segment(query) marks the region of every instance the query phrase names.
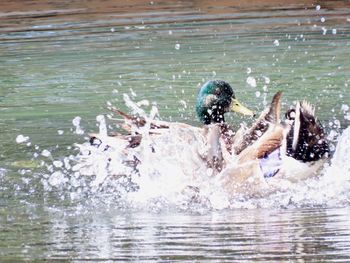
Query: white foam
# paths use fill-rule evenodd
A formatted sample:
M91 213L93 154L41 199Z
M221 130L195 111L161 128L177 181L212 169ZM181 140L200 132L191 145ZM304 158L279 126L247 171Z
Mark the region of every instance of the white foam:
M56 186L56 187L60 185L61 184L65 183L66 179L63 173L59 171L57 171L52 174L51 175L48 180L48 183L52 186Z

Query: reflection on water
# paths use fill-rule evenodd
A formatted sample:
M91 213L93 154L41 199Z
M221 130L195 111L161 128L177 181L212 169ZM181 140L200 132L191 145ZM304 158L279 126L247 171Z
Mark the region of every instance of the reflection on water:
M45 259L94 260L120 259L147 260L195 260L214 259L221 261L261 259L275 261L346 261L349 256L348 209L321 208L274 210L257 209L222 211L207 211L202 214L160 212L161 214L125 211L108 206L91 205L88 195L84 201L70 197L69 189L65 189L65 195L43 189L42 178L56 169L51 162L76 153L71 144L84 141L83 137L74 134L72 119L78 115L82 118L81 125L86 132L96 131L96 115L107 113L106 106L109 102L124 109L123 93L135 94L134 101L146 99L158 107L161 117L167 120L180 120L195 124L194 103L197 87L207 80L214 78L225 79L235 87L237 96L248 105L260 110L275 91L283 89L285 106L298 98L307 99L317 105L316 111L329 133L336 139L338 131L349 125L349 30L348 25L350 18L349 3L342 1L323 1L318 8L316 1L255 1L247 3L239 1L142 1L123 2L107 0L82 2L52 1L48 2L6 1L0 7L0 145L0 258L6 260L34 260ZM16 137L21 134L30 138L26 144L16 144ZM229 120L236 125L243 120L237 118Z
M28 213L41 212L37 218L25 217L29 222L18 225L18 221L24 219L17 215L2 226L1 239L7 241L8 247L2 250L2 255L11 256L20 259L18 252L22 253L24 259L34 258L56 260L60 259L81 260L148 260L161 261L168 260L172 261L179 260L216 260L220 261L267 260L275 262L308 262L313 261L317 262L324 261L328 262L334 260L345 261L350 257L349 226L349 209L311 209L275 211L261 210L242 210L222 212L214 212L207 214L189 214L167 213L154 214L146 213L132 213L109 210L89 212L85 211L76 212L58 209L51 209L44 211L33 209ZM20 227L21 235L15 235ZM17 248L18 242L22 242L22 246Z

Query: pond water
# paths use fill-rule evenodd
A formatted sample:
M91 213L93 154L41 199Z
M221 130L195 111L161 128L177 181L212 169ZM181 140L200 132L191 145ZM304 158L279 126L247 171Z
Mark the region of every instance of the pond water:
M77 155L78 151L74 144L86 142L86 135L99 129L96 116L109 114L109 104L128 111L123 98L126 93L135 101L148 100L151 105L144 107L149 111L152 105L157 106L161 119L200 125L195 116L194 106L197 88L209 79L224 79L233 86L237 97L246 104L258 111L262 110L275 91L283 90L283 109L297 100L306 99L316 105L316 114L330 135L334 151L339 134L350 124L350 76L350 4L344 1L255 1L245 5L240 1L122 1L90 1L82 3L67 1L25 2L19 1L4 1L0 9L0 260L6 262L67 260L76 261L150 260L155 261L247 261L260 260L278 262L331 261L348 262L350 258L349 186L344 185L350 175L349 169L339 170L346 179L339 184L346 188L339 192L326 184L321 184L324 190L316 200L310 195L307 187L290 202L291 196L278 195L258 201L246 200L221 209L171 204L164 197L135 206L125 203L110 188L107 192L73 191L71 185L64 184L57 187L48 187L47 178L56 171L68 157ZM234 125L247 120L232 114L228 121ZM77 116L84 134L80 134L72 122ZM113 121L109 121L110 131L114 129Z

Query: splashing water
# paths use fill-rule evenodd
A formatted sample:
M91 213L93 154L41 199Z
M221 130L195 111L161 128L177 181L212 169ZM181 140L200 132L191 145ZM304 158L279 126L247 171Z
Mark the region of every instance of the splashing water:
M76 117L72 120L72 123L75 127L76 128L75 131L76 134L80 135L84 134L84 132L80 125L81 119L82 118L78 116Z
M166 207L175 207L179 209L216 209L239 208L277 207L339 206L349 204L350 152L350 128L345 129L338 139L338 144L332 158L323 165L314 177L303 179L301 174L305 166L300 165L299 172L291 173L288 178L264 178L259 172L250 179L254 185L258 185L259 190L253 193L248 191L235 194L229 193L222 188L222 174L216 174L203 160L203 155L207 152L206 139L195 128L172 126L167 130L155 135L149 132L151 123L137 130L143 136L138 147L125 149L130 141L114 137L108 137L105 117L101 115L96 118L99 125L99 131L98 138L77 146L80 151L79 155L66 157L61 161L53 160L54 171L44 177L42 181L47 191L59 189L65 191L69 190L72 199L87 195L91 197L122 206L142 208L162 209ZM128 95L124 95L125 103L131 110L147 120L152 120L159 116L158 109L153 105L149 115L139 106L145 103L134 103ZM296 163L285 160L284 166L288 169L295 168ZM80 118L72 122L80 134ZM233 159L231 167L236 165Z

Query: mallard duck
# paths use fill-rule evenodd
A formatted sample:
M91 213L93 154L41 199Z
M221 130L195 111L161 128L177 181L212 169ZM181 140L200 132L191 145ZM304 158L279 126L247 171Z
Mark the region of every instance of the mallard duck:
M91 137L91 144L120 149L120 153L127 155L128 149L140 150L128 161L135 170L140 161L139 155L146 151L160 156L165 155L167 150L178 145L188 145L179 151L191 151L192 166L212 168L212 174L220 179L223 188L229 193L239 193L246 190L253 191L252 182L257 192L271 182L285 178L296 180L309 177L320 167L325 155L329 150L322 127L316 120L313 107L307 102L297 103L296 107L287 111L284 122L280 120L281 92L276 93L270 105L260 116L253 125L247 128L243 127L236 132L225 122L225 113L232 111L252 116L253 112L239 103L235 97L232 87L227 82L220 80L212 80L204 84L200 89L197 96L196 111L198 118L203 122L203 127L196 127L183 123L167 122L156 120L150 120L144 117L128 115L116 109L111 109L123 118L122 127L129 133L125 135L103 136L94 133ZM302 173L294 174L283 166L291 160L296 162L295 167L301 167ZM191 164L186 163L188 170L188 176L194 176ZM196 177L201 175L205 170L197 169ZM145 148L142 142L147 139L149 149ZM160 146L166 141L170 145Z
M329 148L325 133L320 122L316 120L314 107L309 103L305 101L301 102L297 102L296 107L291 108L286 112L284 121L280 121L281 92L278 92L273 98L271 105L265 110L254 124L248 129L234 138L236 152L234 165L228 165L220 174L224 188L229 192L237 194L249 192L251 194L272 191L283 181L293 182L306 179L314 175L317 175L317 171L322 167L328 156Z
M148 134L153 138L159 137L161 133L168 132L170 129L175 130L185 129L187 133L182 134L181 137L174 136L174 140L183 140L187 137L193 136L202 138L205 142L201 144L206 144L206 150L200 150L202 158L206 160L209 167L212 167L219 171L223 165L222 161L221 146L218 140L225 140L225 150L231 153L231 148L234 131L225 123L225 114L229 112L236 112L248 116L254 116L253 111L242 105L235 96L233 89L228 83L222 80L210 80L199 88L196 104L196 112L199 120L203 123L203 127L196 127L184 123L174 122L168 122L151 119L147 119L141 116L133 116L125 113L117 109L113 108L111 110L118 115L123 117L123 122L120 126L129 133L126 135L118 134L114 134L113 138L109 136L102 136L99 134L91 134L91 144L100 145L102 141L109 146L115 145L117 139L119 144L126 144L126 148L134 148L139 146L145 134L141 131L145 126Z

